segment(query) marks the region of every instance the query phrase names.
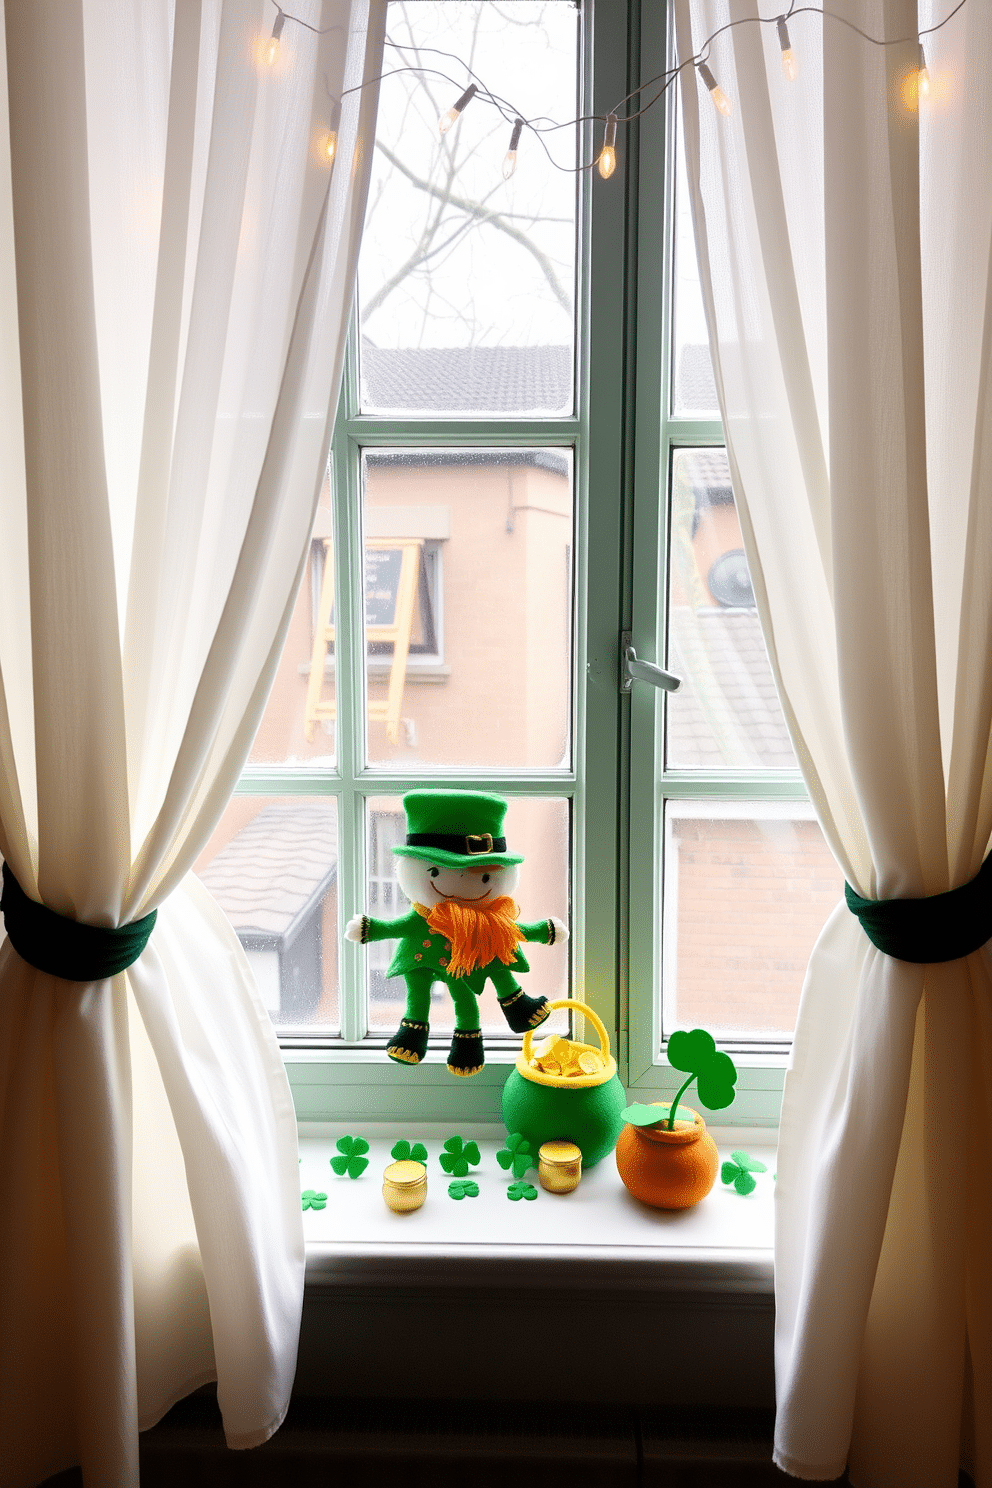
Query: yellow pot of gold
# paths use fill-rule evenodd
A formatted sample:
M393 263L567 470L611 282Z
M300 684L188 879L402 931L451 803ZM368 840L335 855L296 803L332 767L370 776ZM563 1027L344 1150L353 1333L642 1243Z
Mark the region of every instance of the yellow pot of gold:
M625 1095L610 1048L609 1037L599 1017L587 1004L569 999L552 1002L549 1009L571 1008L582 1013L601 1040L597 1046L551 1035L535 1047L531 1030L524 1034L522 1050L505 1083L502 1098L502 1117L508 1132L518 1132L527 1137L535 1154L546 1141L571 1141L580 1149L583 1168L591 1167L614 1148L624 1124Z

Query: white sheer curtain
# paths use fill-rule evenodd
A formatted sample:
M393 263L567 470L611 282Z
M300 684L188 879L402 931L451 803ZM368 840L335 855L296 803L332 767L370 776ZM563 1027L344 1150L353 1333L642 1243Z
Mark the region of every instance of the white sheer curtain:
M294 1110L277 1046L235 935L189 869L215 824L247 755L280 652L306 552L329 435L364 209L377 89L347 92L380 72L385 0L296 0L271 66L263 52L278 11L269 0L5 0L0 67L0 474L0 850L27 894L67 917L113 927L161 906L151 943L128 974L95 984L60 981L25 964L6 941L0 962L0 1479L19 1488L78 1461L88 1488L137 1484L137 1433L198 1383L216 1377L229 1443L242 1447L264 1440L282 1421L293 1379L304 1273Z
M917 98L918 32L946 18L951 0L831 0L828 9L880 39L910 39L882 49L837 20L803 12L788 21L800 76L785 80L775 22L737 25L715 40L707 62L735 111L720 117L697 71L682 71L683 115L699 256L734 483L767 644L798 755L826 835L851 885L867 898L928 897L971 880L985 857L992 832L992 124L992 32L987 4L972 0L925 43L931 94ZM988 946L962 960L923 967L883 956L842 903L825 926L808 967L785 1094L777 1177L777 1462L794 1476L826 1480L847 1470L861 1488L951 1488L961 1459L983 1486L992 1483L992 1182L992 983ZM719 26L759 14L754 0L676 0L679 58L690 58Z

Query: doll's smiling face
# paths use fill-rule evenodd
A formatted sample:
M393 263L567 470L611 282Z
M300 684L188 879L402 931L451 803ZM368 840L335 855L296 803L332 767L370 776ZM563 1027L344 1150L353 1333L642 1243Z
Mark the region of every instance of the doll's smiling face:
M411 901L429 907L442 902L454 902L462 905L483 907L501 896L512 894L519 879L519 865L470 864L464 868L449 867L420 858L399 856L397 860L397 879L403 891Z

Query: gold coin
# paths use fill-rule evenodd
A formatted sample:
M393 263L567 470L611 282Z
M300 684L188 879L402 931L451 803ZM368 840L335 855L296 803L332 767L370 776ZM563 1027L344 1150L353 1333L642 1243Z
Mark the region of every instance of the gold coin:
M581 1150L577 1145L563 1140L553 1140L542 1144L539 1150L539 1159L554 1165L574 1163L581 1160Z
M600 1072L603 1067L603 1061L601 1056L593 1051L589 1050L581 1054L578 1061L581 1071L586 1074L592 1074Z
M405 1186L419 1183L427 1177L427 1170L423 1163L413 1160L400 1160L392 1163L384 1170L383 1177L385 1181L400 1186Z

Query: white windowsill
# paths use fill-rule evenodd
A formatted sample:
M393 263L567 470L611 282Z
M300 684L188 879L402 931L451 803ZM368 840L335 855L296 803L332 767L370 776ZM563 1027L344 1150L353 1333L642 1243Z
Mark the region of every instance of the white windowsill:
M328 1193L326 1209L304 1211L308 1289L349 1285L404 1288L409 1286L510 1288L560 1286L609 1291L668 1292L771 1297L775 1135L769 1128L711 1128L722 1160L740 1148L767 1165L751 1195L741 1196L718 1180L710 1195L691 1210L675 1213L652 1210L631 1197L620 1180L612 1153L583 1175L579 1188L565 1197L545 1192L532 1169L525 1177L539 1188L537 1200L511 1202L505 1197L510 1176L497 1164L495 1152L506 1140L499 1125L378 1123L303 1123L300 1127L300 1187ZM382 1171L391 1162L390 1149L401 1136L428 1147L428 1197L421 1210L400 1216L388 1210L381 1195ZM444 1139L456 1133L479 1142L482 1161L470 1174L479 1182L480 1196L456 1201L447 1196L449 1178L438 1165ZM338 1137L358 1134L370 1141L369 1165L358 1180L337 1177L329 1167Z

